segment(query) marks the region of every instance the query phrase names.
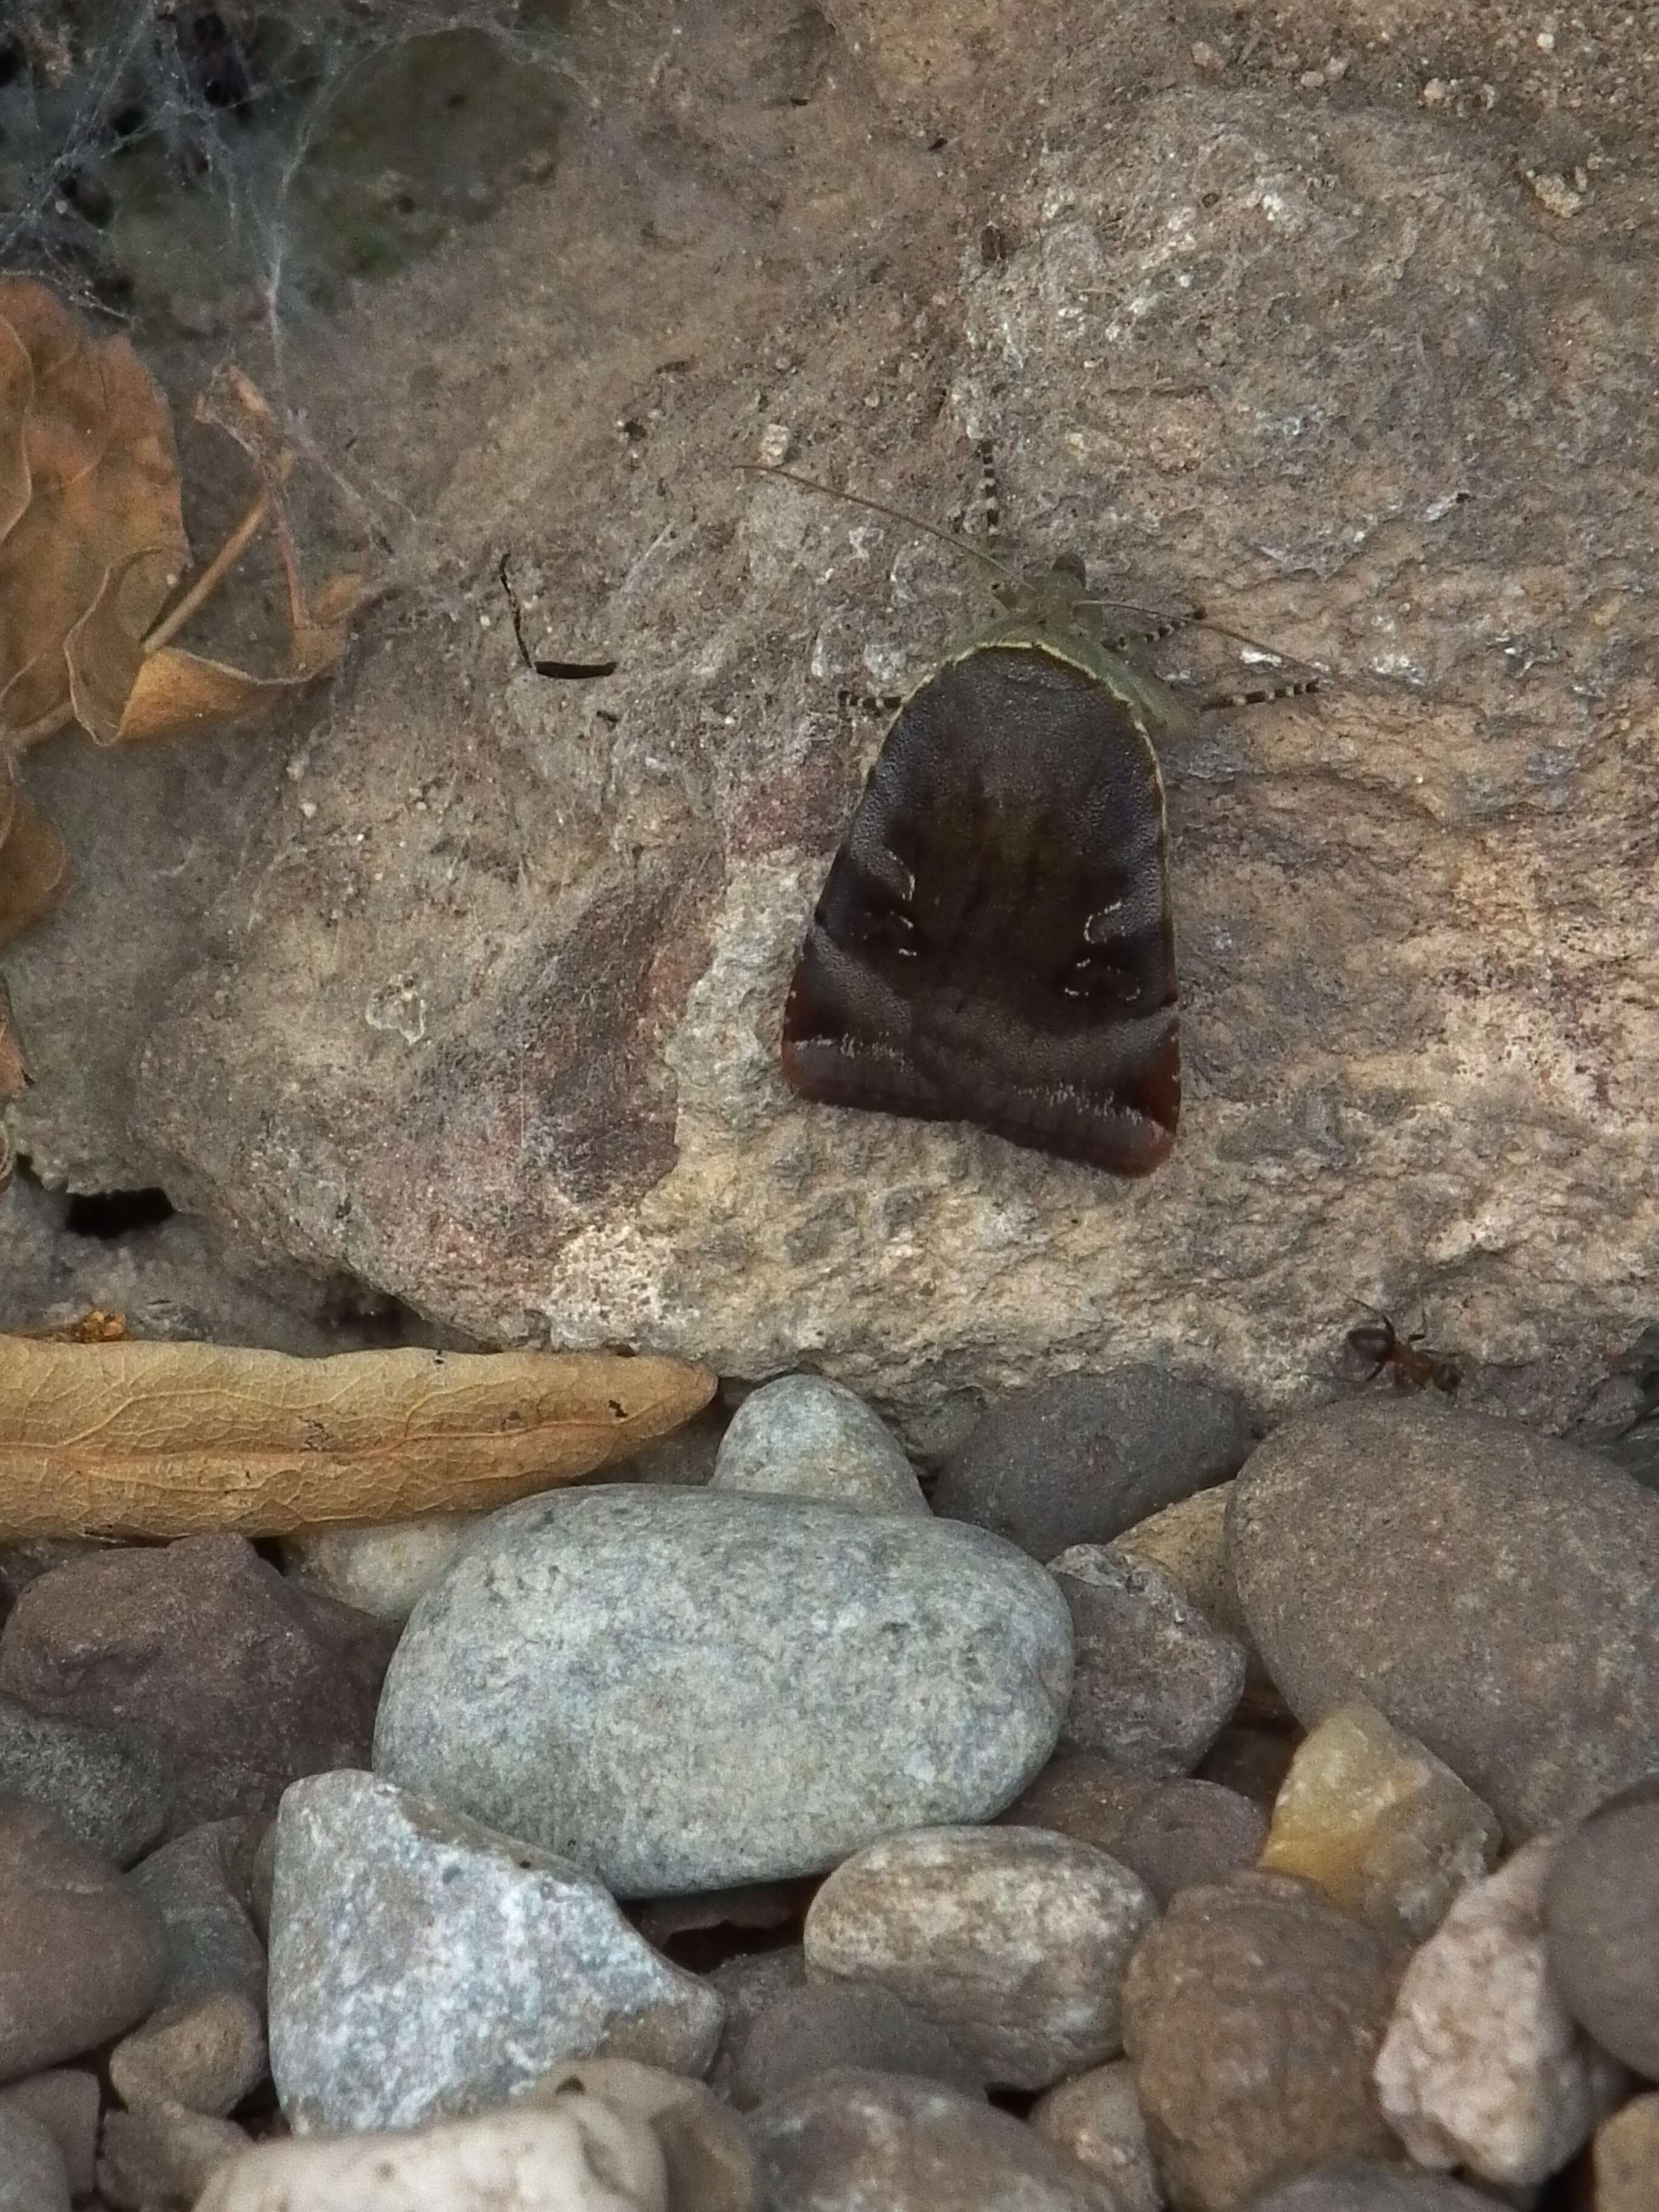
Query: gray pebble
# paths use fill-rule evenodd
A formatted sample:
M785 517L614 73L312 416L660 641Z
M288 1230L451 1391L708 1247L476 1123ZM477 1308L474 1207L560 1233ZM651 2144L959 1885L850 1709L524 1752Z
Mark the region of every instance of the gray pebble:
M1018 2212L1124 2212L1112 2187L1006 2112L918 2077L842 2069L797 2082L749 2116L747 2127L762 2168L768 2212L854 2212L854 2208L880 2208L880 2212L988 2212L988 2208L1018 2208Z
M1294 1711L1310 1724L1337 1704L1364 1698L1427 1747L1497 1813L1512 1842L1583 1815L1613 1790L1659 1766L1659 1498L1591 1454L1518 1426L1436 1407L1406 1404L1390 1396L1329 1407L1279 1429L1255 1452L1237 1483L1229 1534L1236 1579L1257 1648Z
M71 2198L67 2169L58 2145L46 2127L23 2110L0 2106L0 2212L70 2212Z
M737 2055L745 2043L752 2021L772 2003L805 1983L805 1952L800 1945L787 1945L764 1953L740 1954L720 1964L704 1978L726 2007L726 2019L716 2055L707 2078L712 2089L728 2099L732 2095Z
M882 1986L851 1984L815 1984L791 1991L763 2009L750 2023L734 2056L732 2096L739 2110L749 2110L799 2080L842 2066L928 2077L971 2096L983 2094L980 2072L942 2029Z
M1562 1840L1549 1873L1546 1893L1546 1926L1549 1965L1557 1987L1571 2015L1605 2049L1648 2080L1659 2079L1659 1775L1619 1793Z
M1115 2055L1121 2047L1120 1993L1128 1956L1157 1914L1152 1898L1137 1876L1104 1854L1051 1831L998 1826L914 1831L885 1838L837 1868L818 1891L806 1918L805 1944L810 1978L878 1984L942 2026L994 2086L1036 2089Z
M990 1528L1045 1560L1073 1544L1105 1544L1163 1507L1232 1476L1251 1449L1252 1431L1243 1401L1231 1391L1181 1379L1158 1367L1132 1364L1103 1374L1060 1378L1018 1394L988 1413L945 1465L933 1498L935 1513Z
M577 1861L621 1895L653 1898L818 1871L892 1828L989 1817L1037 1771L1052 1748L1071 1680L1071 1621L1053 1579L1014 1548L978 1529L805 1500L611 1486L551 1493L502 1509L417 1605L388 1675L376 1733L377 1770L416 1792Z
M100 2102L100 2085L95 2074L77 2069L57 2069L33 2074L0 2089L0 2112L21 2112L52 2135L64 2160L71 2196L79 2199L93 2191Z
M723 2008L711 1988L651 1951L593 1879L542 1850L424 1804L377 1777L343 1769L291 1785L281 1804L271 1912L270 2033L272 2070L283 2110L295 2130L392 2129L485 2109L565 2059L604 2051L698 2074L714 2057Z
M168 1971L161 2001L168 2006L222 1989L238 1991L263 2015L266 1992L265 1949L248 1913L248 1890L242 1869L267 1824L256 1815L206 1823L190 1830L139 1863L132 1871L133 1884L160 1916L167 1931Z
M1060 1744L1067 1751L1097 1753L1124 1771L1163 1779L1188 1773L1198 1765L1237 1705L1244 1684L1245 1656L1238 1642L1213 1626L1170 1576L1158 1567L1097 1546L1077 1546L1049 1563L1072 1615L1075 1640L1074 1674Z
M477 1516L448 1515L385 1525L318 1529L283 1540L281 1550L289 1579L380 1620L401 1623L466 1537Z
M44 1807L92 1850L125 1868L158 1838L166 1826L173 1792L157 1750L131 1730L40 1715L9 1697L0 1696L0 1795L16 1796Z
M817 1498L875 1510L927 1516L929 1510L903 1449L876 1413L857 1395L832 1381L809 1374L784 1376L757 1389L739 1406L720 1443L709 1486L715 1490Z
M1031 2110L1030 2124L1044 2138L1066 2152L1110 2185L1119 2212L1160 2212L1164 2201L1127 2062L1120 2060L1090 2070L1047 2092Z
M1267 1839L1269 1822L1261 1808L1238 1793L1203 1780L1185 1778L1158 1787L1132 1812L1111 1853L1141 1877L1162 1908L1183 1890L1223 1881L1257 1863Z
M1494 2198L1442 2175L1370 2159L1349 2159L1321 2165L1273 2186L1251 2200L1248 2212L1492 2212Z

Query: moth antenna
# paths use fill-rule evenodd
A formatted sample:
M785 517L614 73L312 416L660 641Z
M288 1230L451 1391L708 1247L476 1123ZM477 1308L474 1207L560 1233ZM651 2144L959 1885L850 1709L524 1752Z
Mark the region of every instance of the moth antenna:
M1024 589L1024 579L1015 569L981 547L942 529L916 515L866 495L834 488L779 465L738 463L741 472L784 480L831 499L870 511L921 532L991 569L1020 591Z

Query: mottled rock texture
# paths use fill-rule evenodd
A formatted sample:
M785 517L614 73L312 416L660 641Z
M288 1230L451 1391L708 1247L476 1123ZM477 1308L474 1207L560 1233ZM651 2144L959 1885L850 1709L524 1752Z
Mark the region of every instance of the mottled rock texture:
M11 1115L19 1144L57 1172L166 1185L261 1249L349 1270L486 1339L636 1339L758 1376L810 1356L939 1443L983 1393L1115 1358L1171 1352L1279 1407L1321 1386L1352 1297L1428 1307L1435 1336L1493 1371L1468 1388L1558 1413L1638 1304L1659 1225L1651 1176L1659 1021L1640 987L1659 920L1647 814L1654 746L1651 341L1654 64L1627 9L1594 40L1403 4L1376 40L1332 0L1267 21L1248 43L1141 0L1109 9L736 0L580 20L557 176L313 330L295 320L266 380L319 453L396 526L398 582L334 686L278 730L112 760L61 741L29 756L28 788L64 825L81 870L71 901L8 961L38 1080ZM777 1073L779 1015L798 941L875 738L836 699L920 677L966 613L960 563L901 528L738 473L775 421L805 467L947 521L961 501L971 436L995 436L1011 523L1036 553L1079 545L1109 589L1146 605L1204 604L1333 672L1316 702L1217 717L1165 753L1186 1078L1174 1159L1133 1187L968 1132L826 1110L793 1099ZM549 684L520 665L495 576L510 546L532 647L617 653L605 684Z

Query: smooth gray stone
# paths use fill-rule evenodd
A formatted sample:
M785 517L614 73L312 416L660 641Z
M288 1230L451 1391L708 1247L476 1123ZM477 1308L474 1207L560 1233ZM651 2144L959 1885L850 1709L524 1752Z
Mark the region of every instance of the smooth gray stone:
M168 1956L167 1978L159 2002L167 2007L226 1988L240 1993L263 2014L266 1994L266 1952L248 1912L248 1890L238 1870L239 1857L249 1856L264 1824L258 1815L206 1823L188 1831L144 1859L132 1871L131 1881L166 1926Z
M124 1868L138 1857L164 1832L172 1800L172 1788L158 1751L133 1731L36 1713L15 1699L0 1694L0 1794L19 1796L46 1808L89 1849Z
M550 1493L501 1510L417 1604L389 1672L376 1731L375 1768L414 1791L576 1861L620 1895L654 1898L819 1871L892 1829L987 1820L1030 1781L1054 1748L1071 1681L1072 1623L1054 1579L1014 1547L981 1529L796 1499L614 1485Z
M756 1390L740 1405L721 1441L709 1487L720 1491L811 1498L872 1510L925 1517L930 1510L903 1448L879 1417L856 1394L833 1381L810 1374L780 1377Z
M1649 2081L1659 2079L1659 1773L1620 1793L1563 1839L1550 1869L1546 1892L1546 1925L1550 1966L1562 1999L1575 2019L1604 2049Z
M1455 2181L1449 2176L1373 2160L1351 2159L1322 2165L1275 2185L1250 2200L1248 2212L1492 2212L1494 2197Z
M934 1512L992 1528L1044 1560L1073 1544L1105 1544L1162 1508L1232 1476L1251 1449L1252 1433L1247 1409L1237 1393L1182 1378L1151 1364L1133 1364L1101 1374L1064 1376L1018 1393L988 1411L946 1462L933 1494Z
M285 2115L296 2132L398 2129L489 2109L565 2060L605 2052L700 2075L718 2045L725 2008L710 1986L653 1953L591 1876L536 1847L444 1812L364 1771L342 1770L293 1784L282 1800L271 1907L270 2037L271 2072Z
M1256 1649L1293 1711L1309 1726L1340 1704L1362 1698L1428 1747L1496 1812L1511 1844L1584 1815L1613 1791L1659 1768L1659 1498L1589 1452L1515 1425L1389 1395L1347 1401L1285 1424L1259 1446L1236 1483L1228 1528L1234 1577Z
M1072 1690L1060 1742L1066 1751L1098 1753L1122 1771L1166 1780L1195 1769L1238 1705L1245 1678L1245 1655L1237 1640L1210 1623L1171 1577L1150 1562L1121 1557L1103 1546L1073 1546L1049 1563L1073 1616L1076 1657Z
M0 2212L70 2212L71 2199L66 2164L57 2141L43 2124L20 2108L0 2109Z

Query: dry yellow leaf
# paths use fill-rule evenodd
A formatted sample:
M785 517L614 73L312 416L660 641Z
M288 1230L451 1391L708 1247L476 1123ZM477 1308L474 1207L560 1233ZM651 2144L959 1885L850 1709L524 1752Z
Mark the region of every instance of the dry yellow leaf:
M27 278L0 278L0 728L15 745L62 726L70 713L70 672L64 648L69 634L103 594L115 616L103 635L133 654L187 558L173 434L166 401L125 336L97 337L46 288ZM100 672L101 691L116 688L118 671Z
M94 1534L161 1540L222 1528L255 1536L482 1510L583 1476L679 1426L708 1403L716 1384L706 1370L665 1358L604 1353L368 1352L307 1361L273 1352L191 1343L63 1343L0 1336L0 1540Z

